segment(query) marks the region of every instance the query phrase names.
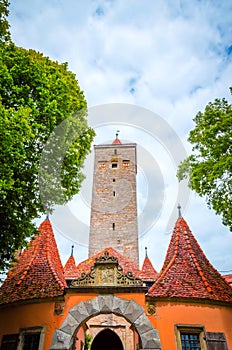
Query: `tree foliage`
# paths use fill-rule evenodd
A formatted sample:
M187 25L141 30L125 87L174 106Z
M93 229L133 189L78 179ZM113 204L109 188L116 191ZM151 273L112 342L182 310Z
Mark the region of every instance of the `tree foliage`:
M0 48L1 46L1 45L6 43L10 41L10 37L9 24L7 18L7 17L9 13L8 7L9 5L9 1L7 0L0 0Z
M33 50L28 50L18 47L10 42L2 44L0 52L0 141L1 145L0 162L0 215L1 219L0 236L0 258L2 271L8 265L8 261L13 258L15 251L25 245L28 239L36 232L36 228L32 221L41 214L52 210L53 204L64 204L78 192L83 178L82 169L84 160L89 151L95 132L87 125L86 110L86 101L74 74L68 70L66 63L62 64L55 62ZM57 134L60 124L62 132ZM51 192L59 184L58 190Z
M232 230L232 105L225 99L216 99L213 103L211 102L207 105L204 112L199 112L193 120L196 124L195 128L191 131L188 139L193 146L192 150L194 153L187 158L180 164L177 175L180 180L189 176L189 187L194 190L201 196L205 196L209 208L213 208L217 214L222 215L222 222ZM232 94L232 88L230 90Z

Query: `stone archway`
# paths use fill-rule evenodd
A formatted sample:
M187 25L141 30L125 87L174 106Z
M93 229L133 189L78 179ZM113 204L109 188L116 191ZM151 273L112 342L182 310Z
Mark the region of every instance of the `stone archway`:
M50 350L67 350L71 349L73 336L81 324L85 322L92 317L100 314L111 313L124 317L136 330L140 338L143 349L161 350L161 346L158 331L154 328L145 314L144 309L132 299L128 300L117 297L113 295L102 295L84 302L80 302L72 308L70 310L68 315L59 329L55 330Z
M113 331L107 328L108 329L103 330L99 333L96 336L93 340L91 347L91 350L108 350L109 348L109 343L110 345L110 349L113 350L123 350L123 346L121 341L118 335Z

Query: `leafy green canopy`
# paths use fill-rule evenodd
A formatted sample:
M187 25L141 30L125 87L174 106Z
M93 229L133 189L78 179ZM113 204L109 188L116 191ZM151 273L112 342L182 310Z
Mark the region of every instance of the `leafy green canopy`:
M16 250L25 245L28 238L34 234L37 228L31 223L33 219L50 210L54 204L64 204L73 197L79 190L83 176L81 171L84 160L89 151L95 132L87 126L86 111L86 102L74 74L67 70L67 64L61 64L52 61L38 52L21 48L9 43L2 46L0 52L0 142L1 146L0 161L0 215L1 219L0 236L0 252L1 268L4 269ZM56 127L65 122L61 135L56 135ZM59 191L52 192L51 182L54 188L57 183ZM41 190L45 191L41 199ZM47 140L50 147L45 147ZM57 167L61 168L57 172Z
M222 215L222 222L232 230L232 105L228 103L225 99L216 99L213 103L209 103L206 107L204 113L199 112L193 120L196 124L195 128L191 131L188 139L193 146L194 153L187 158L180 164L177 175L180 180L189 176L189 187L194 190L201 196L205 196L209 208L213 208L217 214ZM232 88L229 89L232 93Z
M7 17L9 13L8 7L9 5L9 1L7 0L0 0L0 46L10 41L9 22L8 24Z

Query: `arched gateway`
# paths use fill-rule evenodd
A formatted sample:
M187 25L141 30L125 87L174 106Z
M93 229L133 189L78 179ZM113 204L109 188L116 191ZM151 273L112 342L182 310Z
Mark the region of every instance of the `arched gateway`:
M84 302L80 302L72 308L70 310L68 315L59 329L55 331L50 349L51 350L69 350L72 346L74 337L80 326L91 318L97 315L111 313L124 317L136 330L140 338L142 349L161 349L161 346L159 338L158 331L154 328L145 314L144 309L137 303L133 300L128 300L111 295L102 295Z
M121 341L118 335L113 331L107 328L99 333L97 335L94 339L91 346L91 350L108 350L110 346L110 350L123 350L123 346Z

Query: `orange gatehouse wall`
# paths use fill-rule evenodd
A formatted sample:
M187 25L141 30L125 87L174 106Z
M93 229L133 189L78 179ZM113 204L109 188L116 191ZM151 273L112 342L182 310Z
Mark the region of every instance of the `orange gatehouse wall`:
M153 323L154 318L159 333L162 349L176 350L176 344L175 325L193 325L203 326L206 332L221 332L225 333L228 349L232 349L232 305L222 306L214 304L210 304L183 302L156 302L156 311L155 315L150 316L150 321Z
M231 330L232 320L232 306L226 306L207 303L181 302L167 301L156 301L156 312L152 315L147 315L154 328L158 328L162 349L172 350L176 350L176 346L175 325L202 325L207 332L221 332L225 333L228 349L232 349L232 334ZM0 343L4 334L14 334L19 333L19 329L40 326L46 327L43 350L49 350L54 332L54 330L59 328L67 316L70 309L81 301L85 301L96 297L98 294L76 294L67 292L64 300L59 302L64 304L63 314L59 315L54 314L55 301L45 302L46 301L34 302L26 304L14 304L0 308ZM132 299L139 304L146 310L146 301L144 293L117 293L114 295L127 300Z
M0 345L4 334L18 334L20 329L24 328L44 326L45 328L44 345L43 349L48 350L50 347L55 329L59 329L65 319L68 315L70 309L81 301L86 301L95 298L98 294L79 294L67 293L65 296L65 300L56 302L64 303L63 315L54 315L55 301L47 302L46 301L32 302L25 304L21 303L17 303L0 308ZM129 300L132 299L138 303L145 309L145 297L144 293L119 293L115 295L121 298Z
M89 294L87 295L80 295L66 296L64 301L58 301L62 304L63 302L64 304L63 314L59 315L54 314L55 305L55 301L48 302L44 301L37 302L33 302L26 304L19 303L5 306L0 308L0 345L2 340L2 336L6 334L15 334L19 333L19 330L23 328L36 327L40 326L45 327L44 345L43 350L48 350L51 344L54 330L59 328L64 320L67 316L70 308L81 301L85 301L92 298L96 297L96 294L91 295Z

